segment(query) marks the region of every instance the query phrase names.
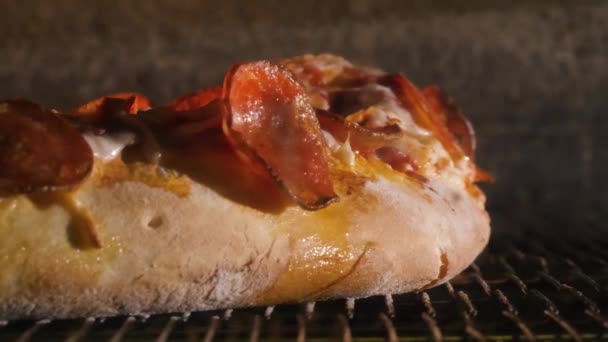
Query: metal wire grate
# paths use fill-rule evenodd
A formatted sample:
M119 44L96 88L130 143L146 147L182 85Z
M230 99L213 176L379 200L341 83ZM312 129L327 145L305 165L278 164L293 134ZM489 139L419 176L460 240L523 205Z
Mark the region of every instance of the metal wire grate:
M56 320L2 322L0 329L0 340L26 340L106 341L137 340L177 341L248 340L337 340L440 341L506 341L517 340L540 341L587 341L608 340L608 236L586 234L574 237L553 236L532 230L494 235L486 252L462 274L443 286L418 293L357 299L338 300L266 307L141 317L120 317L104 319Z

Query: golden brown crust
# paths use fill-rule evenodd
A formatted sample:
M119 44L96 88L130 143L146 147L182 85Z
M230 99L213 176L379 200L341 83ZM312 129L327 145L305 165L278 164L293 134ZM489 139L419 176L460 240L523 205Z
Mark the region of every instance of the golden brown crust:
M110 169L96 161L95 173L74 195L96 220L103 247L99 249L83 249L75 238L68 211L57 205L42 206L23 196L0 200L0 268L0 317L6 319L28 317L69 317L198 310L342 296L362 297L367 295L412 291L441 283L458 273L470 263L486 244L489 232L489 220L482 203L463 190L455 190L437 180L421 185L400 174L364 178L357 187L340 187L341 202L311 213L291 204L279 209L263 210L238 201L184 175L179 180L189 182L189 194L175 192L129 178L114 182L97 183L111 176Z
M92 174L72 193L48 193L0 198L0 319L99 316L199 310L414 291L438 285L465 269L486 245L489 235L489 218L484 209L484 194L473 184L479 172L472 160L472 135L460 121L451 130L443 104L429 113L428 99L401 75L386 75L370 69L357 67L337 56L303 56L282 63L296 79L282 69L262 61L262 71L280 71L282 83L259 77L247 77L255 87L246 86L241 101L220 101L218 90L203 91L161 108L127 116L148 105L141 96L95 101L74 111L73 115L102 120L115 114L118 126L102 135L83 133L95 156ZM246 143L271 171L257 172L237 157L245 152L219 129L223 105L229 105L234 120L236 104L245 105L240 122L267 123ZM329 122L321 111L334 109L341 115L353 114L367 123L333 115ZM294 134L307 125L313 125L312 134ZM239 134L252 133L253 124L239 128ZM138 133L139 139L120 131L124 128ZM171 119L185 122L168 130ZM293 94L297 95L282 106L276 104ZM302 150L307 141L318 148ZM199 111L185 110L206 103ZM283 117L293 109L291 121ZM274 137L265 127L276 128ZM119 115L114 112L113 105L119 105ZM269 118L267 109L277 109ZM352 108L366 113L351 113Z

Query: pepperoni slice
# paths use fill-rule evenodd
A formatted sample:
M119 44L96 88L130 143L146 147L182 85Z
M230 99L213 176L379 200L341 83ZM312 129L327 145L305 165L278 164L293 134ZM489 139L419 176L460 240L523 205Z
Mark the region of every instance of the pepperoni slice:
M149 99L141 94L129 92L124 92L98 98L70 111L72 114L81 116L94 117L102 116L107 113L106 107L109 99L117 99L124 100L122 109L131 114L136 114L137 112L151 108L151 104ZM114 101L115 103L120 101Z
M359 124L345 120L342 116L325 111L317 110L317 116L321 126L325 130L331 133L333 137L342 142L348 138L351 146L354 150L362 152L370 152L390 144L401 137L401 133L385 133L371 130L361 126Z
M475 175L473 180L474 182L493 183L495 182L495 177L487 171L477 166L476 165L475 171Z
M360 88L349 88L336 90L329 92L329 98L331 111L345 116L361 111L378 104L382 102L386 97L385 92L379 89L366 89L358 87Z
M68 190L77 185L88 176L92 169L93 163L93 155L91 149L78 130L52 112L28 101L17 100L0 103L0 196L5 196L38 191L55 190Z
M221 98L222 92L222 87L218 87L206 88L200 90L194 93L180 97L174 100L168 105L165 107L178 111L185 111L192 110L203 107L213 101Z
M222 106L221 101L222 91L222 87L214 87L212 88L204 88L194 93L177 98L167 105L162 107L154 108L148 111L141 113L140 118L152 125L157 130L163 129L169 137L182 139L195 136L213 128L221 128L222 116Z
M417 124L426 129L432 132L449 154L453 160L458 160L463 157L463 152L459 145L446 125L444 114L435 110L435 109L429 102L425 95L404 76L401 74L390 74L380 78L379 83L392 89L403 105L411 114Z
M396 148L391 146L386 146L375 150L376 156L391 166L393 169L404 172L408 171L417 172L420 170L420 165L412 158L408 155Z
M304 209L315 210L328 205L337 199L330 174L326 145L315 113L302 86L292 78L291 73L276 65L266 61L233 66L225 77L223 97L225 102L224 129L226 135L236 149L253 163L266 167L271 174Z
M436 86L428 86L423 89L423 93L427 99L431 107L433 112L443 116L441 118L444 123L466 155L473 160L476 147L475 133L471 123L457 107L451 97L443 90Z
M361 86L375 81L376 77L380 75L380 71L370 68L355 66L350 62L342 57L329 54L320 54L318 55L304 55L278 61L280 64L293 73L296 80L305 86L309 91L311 87L318 88L323 88L327 87L338 88Z

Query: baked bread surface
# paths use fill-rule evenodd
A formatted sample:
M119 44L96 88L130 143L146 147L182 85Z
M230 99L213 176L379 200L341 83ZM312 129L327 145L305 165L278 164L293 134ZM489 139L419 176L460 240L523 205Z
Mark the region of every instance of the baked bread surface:
M199 310L317 299L332 297L355 297L412 291L440 284L458 273L470 263L488 242L489 220L482 201L462 189L454 189L440 180L421 184L383 165L359 159L360 175L374 171L378 175L343 181L357 184L341 187L339 202L317 211L306 211L288 201L267 182L242 178L242 184L213 187L192 179L187 175L159 177L156 184L150 181L158 171L151 165L128 165L118 160L106 163L97 160L93 175L75 193L74 198L90 211L101 237L103 248L81 248L72 213L63 206L24 196L3 199L0 203L0 267L0 315L4 318L29 317L70 317ZM250 192L247 199L231 196L229 188L244 186ZM275 207L263 202L285 203ZM239 182L229 178L226 183Z
M355 88L360 103L379 97L382 101L348 117L360 123L367 122L371 131L385 124L400 127L399 140L389 135L383 137L393 150L402 151L401 159L417 161L398 171L374 153L353 151L348 140L361 144L361 136L339 136L323 130L323 146L327 145L329 168L337 201L317 210L302 209L272 178L249 167L229 145L219 129L187 144L162 146L162 158L157 162L146 161L140 145L130 132L113 132L114 136L84 136L95 155L92 173L70 193L37 193L0 197L0 318L53 318L189 311L304 301L336 297L361 297L421 290L444 283L467 267L487 244L490 230L484 195L475 184L477 168L461 147L446 144L445 126L433 132L419 127L410 111L401 106L394 90L378 83ZM327 105L328 98L307 82L301 71L319 66L320 75L336 78L337 70L350 70L358 78L362 74L346 61L333 55L298 57L286 63L306 86L308 97L317 110ZM387 79L398 90L416 93L403 77ZM374 77L381 77L380 72L360 69ZM347 99L353 100L351 89L342 94ZM475 150L469 134L469 150Z

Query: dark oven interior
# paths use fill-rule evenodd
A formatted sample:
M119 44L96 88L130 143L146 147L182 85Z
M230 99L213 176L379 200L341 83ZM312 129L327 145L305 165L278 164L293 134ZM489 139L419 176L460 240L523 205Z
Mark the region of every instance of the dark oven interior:
M282 2L266 0L249 3L238 1L126 1L82 2L74 0L25 2L0 1L0 56L0 98L25 97L53 107L68 108L103 94L126 90L140 91L161 103L180 94L219 82L228 66L242 60L287 56L310 52L334 52L360 63L376 65L387 70L404 71L417 85L436 83L447 89L475 125L478 139L477 162L496 176L496 184L485 186L494 232L488 249L465 273L444 285L421 293L215 312L185 313L147 317L90 318L67 321L31 321L1 322L0 339L43 340L254 340L261 339L426 340L599 340L608 338L608 229L604 223L607 216L608 184L603 177L608 170L608 95L608 3L601 1L514 1L508 4L480 1L335 1Z

